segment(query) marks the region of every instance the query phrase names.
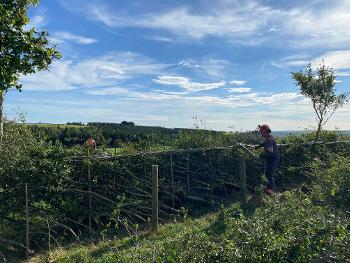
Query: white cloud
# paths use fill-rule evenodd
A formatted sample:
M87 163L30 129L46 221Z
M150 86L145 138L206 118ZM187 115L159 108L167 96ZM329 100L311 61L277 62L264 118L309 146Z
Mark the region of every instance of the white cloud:
M350 50L341 50L339 51L331 51L324 54L315 59L318 61L324 60L325 65L329 66L336 70L350 69Z
M154 104L154 99L130 98L118 99L114 96L97 96L73 98L72 94L68 92L64 93L64 98L57 98L53 96L48 99L41 99L39 104L36 93L21 93L7 94L6 112L18 105L23 112L28 112L28 122L50 122L63 123L74 120L86 122L91 121L119 122L125 120L135 121L138 125L160 125L168 127L192 127L192 116L200 116L206 120L208 129L223 130L228 130L228 126L233 124L236 130L253 130L257 124L266 122L270 124L274 130L280 130L303 129L316 124L311 104L295 103L282 103L275 105L262 105L253 101L246 108L239 105L225 104L217 98L203 97L197 98L193 96L188 99L180 98L176 99L158 100ZM337 112L328 124L326 128L334 129L335 126L345 129L350 129L349 122L346 121L350 112L349 104ZM212 101L216 103L207 103Z
M240 88L230 88L226 90L233 93L246 93L251 91L251 88L246 88L242 87Z
M226 108L249 107L269 106L273 107L280 106L286 107L288 105L304 105L310 103L302 95L295 93L277 93L273 94L259 93L251 93L235 95L231 95L223 97L217 96L197 96L191 93L185 92L168 92L160 90L142 91L137 91L116 87L111 87L107 88L103 88L94 90L90 89L85 91L88 95L114 95L117 97L141 101L172 101L172 103L179 101L184 104L187 101L193 104L207 105L208 107L215 106L222 106Z
M298 55L293 55L281 58L280 60L276 61L271 61L270 64L274 66L279 68L294 67L299 67L304 66L311 62L311 59L309 55L301 54L296 54Z
M107 26L115 28L124 27L148 28L158 30L165 30L177 36L176 40L200 40L209 36L222 37L240 45L260 45L266 43L270 45L288 45L299 48L324 47L347 47L350 43L350 2L346 0L340 0L331 2L323 1L309 1L302 4L298 3L291 8L279 8L275 6L269 5L269 1L237 1L220 0L216 1L201 1L199 5L193 7L189 2L172 9L142 13L142 11L131 12L115 11L113 7L97 3L84 4L84 8L76 6L70 7L68 1L63 1L65 6L76 12L85 13L88 18L102 23ZM300 60L297 65L304 63Z
M345 72L347 71L343 71L341 72L337 71L335 72L336 76L350 76L350 71Z
M130 95L130 93L128 89L116 87L107 87L109 88L104 88L85 90L85 93L89 95L116 95L121 96Z
M34 27L35 28L38 30L42 30L43 28L49 24L49 20L47 15L46 14L47 10L46 8L38 7L37 9L36 7L34 13L30 16L29 17L29 22L26 26L25 24L25 29L28 30Z
M66 42L66 41L84 45L87 45L92 44L98 42L98 40L97 39L89 38L72 34L72 33L62 31L60 32L54 32L51 38L55 43L61 43Z
M162 74L167 65L154 62L153 60L131 52L122 52L120 53L111 53L105 56L86 59L80 61L66 60L55 61L52 65L50 71L46 71L31 75L22 76L21 80L23 83L23 89L32 90L45 90L52 91L76 89L106 87L116 85L122 81L151 74L151 76Z
M297 104L303 104L308 103L303 96L296 93L278 93L274 94L256 93L247 93L249 94L235 95L230 95L223 98L212 96L193 97L193 100L199 101L207 103L213 103L232 108L241 107L249 107L264 106L262 105L269 106L287 105L290 104L292 105Z
M201 3L207 11L206 13L199 13L197 9L192 9L187 5L180 6L174 9L157 11L150 13L133 14L115 11L109 6L101 4L93 4L85 5L84 8L80 8L76 5L71 5L66 1L62 1L65 7L76 12L81 12L86 14L89 19L100 22L109 27L136 27L166 30L171 33L175 34L178 38L189 39L201 39L207 36L216 36L234 38L244 37L254 35L261 29L265 27L269 19L281 11L275 10L267 6L262 5L255 1L244 2L220 0L214 3Z
M173 42L173 39L167 37L157 36L148 36L146 38L154 41L165 42L169 42L167 43Z
M116 87L109 87L107 88L103 88L92 90L85 90L85 93L89 95L109 96L114 95L117 97L119 97L131 100L146 101L156 101L169 100L180 99L180 94L161 92L163 91L134 91L129 89Z
M239 85L237 86L243 85L248 82L244 80L234 80L229 82L231 84Z
M186 67L194 71L195 73L204 75L206 77L218 79L216 78L224 78L225 76L230 74L230 71L232 67L232 63L226 60L217 58L210 56L205 56L205 57L198 59L189 58L181 61L177 64L180 66Z
M213 83L205 83L191 82L188 78L177 76L164 75L162 76L157 77L159 78L152 80L156 83L164 85L173 85L178 86L187 90L188 91L192 92L196 92L205 90L209 90L218 88L223 86L227 83L223 82Z
M282 29L281 31L282 35L289 35L298 37L299 38L289 40L296 46L304 48L318 46L338 48L341 46L346 48L350 43L350 2L346 0L339 0L337 1L317 1L312 4L308 4L305 6L288 10L288 11L285 17L281 22Z
M29 24L25 27L28 28L33 28L33 27L37 28L41 28L47 25L48 24L48 20L46 16L44 15L36 15L31 18Z

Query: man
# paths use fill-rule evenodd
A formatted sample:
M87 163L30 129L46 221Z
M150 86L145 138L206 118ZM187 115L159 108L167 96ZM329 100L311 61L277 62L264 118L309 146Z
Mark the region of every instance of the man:
M275 140L271 135L271 131L270 127L266 124L262 124L264 125L258 125L257 131L258 131L261 136L265 139L265 142L255 147L257 149L263 147L264 147L264 152L259 155L258 157L264 159L265 159L265 175L267 179L267 185L266 192L270 194L272 194L274 189L274 174L277 167L279 161L279 157L278 148Z

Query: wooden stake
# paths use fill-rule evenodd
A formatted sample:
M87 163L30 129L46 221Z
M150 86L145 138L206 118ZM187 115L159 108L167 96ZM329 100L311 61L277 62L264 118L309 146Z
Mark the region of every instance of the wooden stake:
M175 207L174 202L175 197L174 196L174 181L173 166L173 157L171 153L170 155L170 163L171 177L172 193L172 205L173 209Z
M152 231L157 231L158 227L158 165L152 165L152 214L151 227Z
M240 157L238 161L239 163L240 184L240 192L241 206L243 207L245 206L247 202L246 187L246 163L244 158L242 157Z
M186 163L187 165L187 186L189 192L190 190L190 154L188 150L187 155Z
M29 256L29 209L28 192L28 185L29 184L25 183L25 191L26 207L26 258L30 257Z
M92 228L92 206L91 189L91 175L90 162L88 165L88 190L89 206L89 216L88 221L90 234L91 236Z

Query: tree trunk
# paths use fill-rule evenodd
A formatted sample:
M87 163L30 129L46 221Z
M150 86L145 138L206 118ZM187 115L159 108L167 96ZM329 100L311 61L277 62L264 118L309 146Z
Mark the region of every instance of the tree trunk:
M322 120L320 120L318 124L318 127L315 138L315 142L317 142L319 139L322 126Z
M2 145L3 135L3 125L4 121L3 110L4 92L5 91L0 90L0 149Z

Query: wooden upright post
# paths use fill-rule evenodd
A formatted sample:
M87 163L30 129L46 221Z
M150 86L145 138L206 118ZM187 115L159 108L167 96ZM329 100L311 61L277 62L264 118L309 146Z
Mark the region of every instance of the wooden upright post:
M174 199L175 199L174 196L174 181L173 166L173 156L174 155L170 154L170 165L171 177L172 193L172 205L173 209L175 207L174 202L175 204Z
M25 191L26 213L26 256L28 259L29 255L29 209L28 192L28 185L29 184L25 183Z
M187 186L189 192L190 190L190 154L188 150L187 155L186 163L187 165Z
M88 165L88 190L89 206L89 216L88 221L90 234L91 236L92 226L92 206L91 189L91 175L90 162Z
M152 214L151 227L152 231L157 231L158 227L158 165L152 165Z
M88 165L87 169L88 181L88 194L89 210L88 223L90 235L91 235L92 229L92 208L91 191L91 164L90 149L88 148ZM89 147L91 146L87 146Z
M246 163L244 158L242 157L240 157L238 161L239 165L240 183L240 194L241 206L243 207L245 206L247 202L246 187Z

